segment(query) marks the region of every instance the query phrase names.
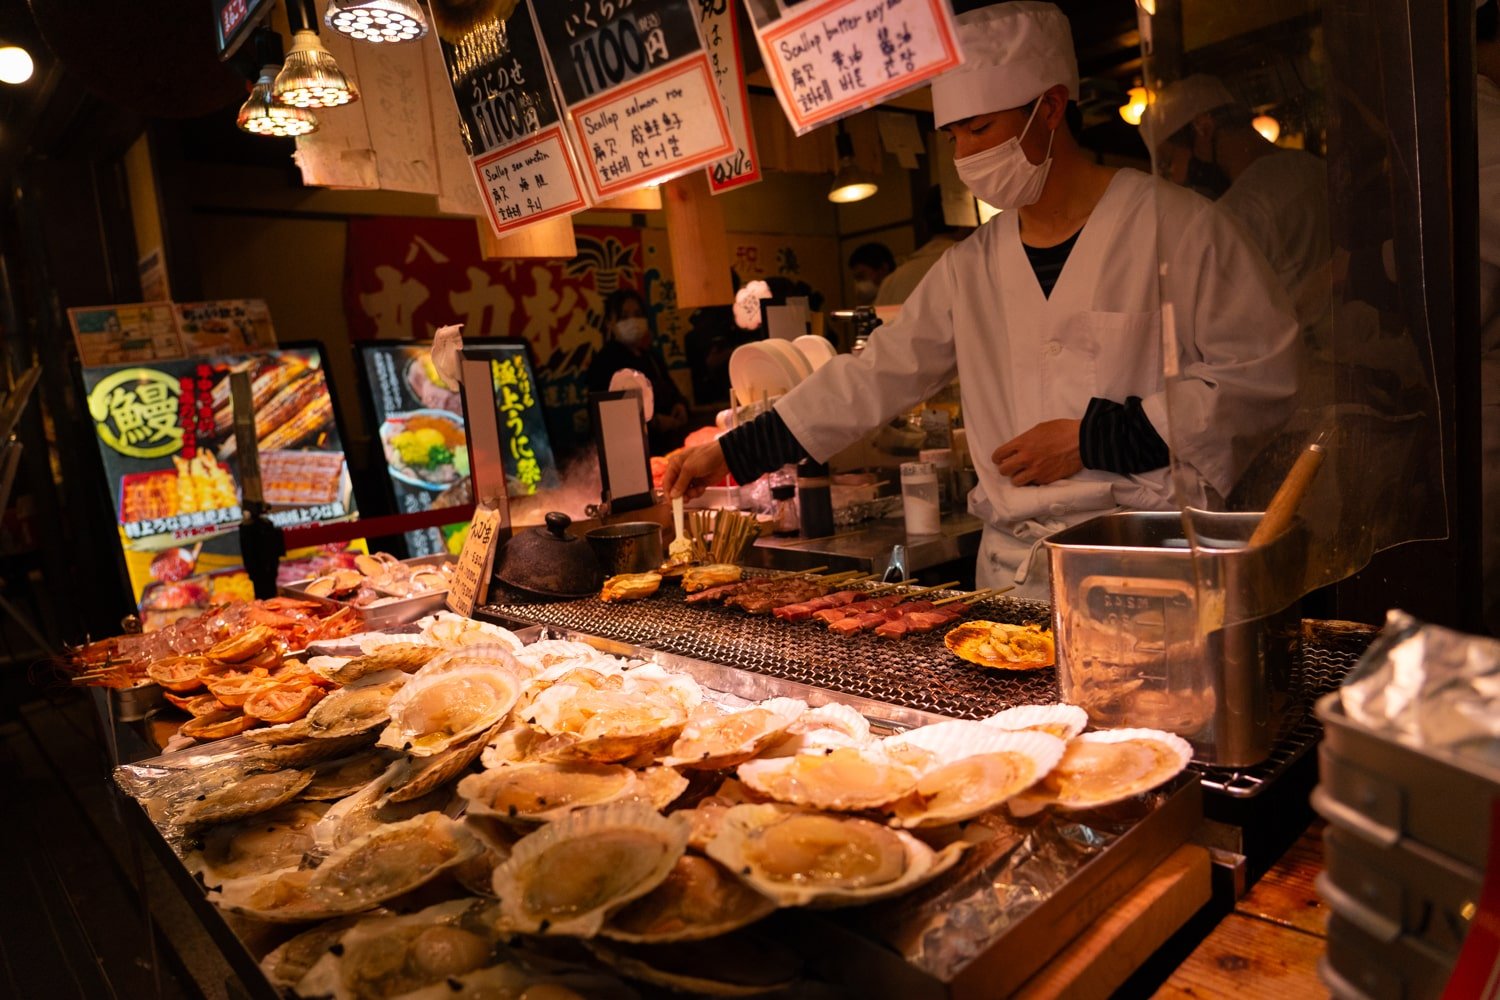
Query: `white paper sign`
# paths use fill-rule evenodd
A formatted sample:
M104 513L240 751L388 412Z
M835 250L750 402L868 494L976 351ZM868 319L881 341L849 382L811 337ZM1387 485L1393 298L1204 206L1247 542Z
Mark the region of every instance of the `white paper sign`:
M762 175L754 144L743 65L739 52L739 32L731 0L700 0L701 27L713 75L727 111L730 133L735 145L734 152L712 164L707 170L711 192L716 194L759 181Z
M734 152L725 106L718 93L698 24L697 0L629 0L625 2L596 2L592 0L549 0L532 8L551 72L567 107L589 191L599 201L706 166Z
M801 135L824 123L905 92L960 64L962 57L956 42L952 15L946 0L820 0L799 4L780 19L766 21L756 18L757 38L773 87L795 132ZM758 14L756 1L748 3L753 17Z

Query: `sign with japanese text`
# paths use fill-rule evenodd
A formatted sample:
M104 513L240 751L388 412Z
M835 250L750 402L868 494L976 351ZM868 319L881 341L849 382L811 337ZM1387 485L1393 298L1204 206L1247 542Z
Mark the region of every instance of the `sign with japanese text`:
M223 300L206 302L173 304L185 356L193 357L273 349L276 345L276 337L267 305L263 300Z
M699 29L697 0L551 0L532 9L548 61L571 115L572 128L584 162L590 191L598 201L709 165L735 152L726 112Z
M170 301L148 303L69 308L68 315L82 365L86 367L175 359L183 357L182 339Z
M506 494L510 497L529 497L542 489L551 490L559 488L560 480L527 348L524 344L476 344L466 343L464 355L467 360L483 359L488 362L498 431L498 445L506 479ZM465 389L473 394L478 389L466 380Z
M487 19L472 27L450 28L443 23L440 4L433 10L443 61L457 104L462 135L491 228L497 236L545 219L581 210L587 205L580 173L566 138L561 116L530 14L527 0L507 20Z
M233 54L248 36L252 27L273 5L272 0L210 0L215 20L217 50L221 59L226 59Z
M469 493L469 452L459 387L440 373L431 361L431 344L361 344L362 366L367 379L377 430L397 511L403 514L462 504ZM411 556L422 556L448 553L450 541L461 534L462 523L405 533Z
M739 32L731 0L699 0L702 33L716 84L726 109L734 151L706 168L711 191L716 194L761 180L761 169L755 150L743 65L739 50Z
M919 86L962 62L948 0L816 0L797 4L784 13L779 0L746 0L756 31L760 50L774 89L795 132L801 135L820 125Z
M196 571L183 546L210 540L220 558L239 557L235 532L242 519L240 473L232 422L229 373L236 370L250 373L262 483L272 522L283 527L342 520L356 516L353 494L320 352L316 347L132 365L86 368L83 373L88 415L93 422L136 595L143 609L151 608L153 599L184 600L184 580ZM155 553L149 560L131 560L131 553Z
M494 558L504 526L502 512L497 506L482 502L476 508L470 524L470 529L458 560L446 599L449 609L468 618L487 595Z

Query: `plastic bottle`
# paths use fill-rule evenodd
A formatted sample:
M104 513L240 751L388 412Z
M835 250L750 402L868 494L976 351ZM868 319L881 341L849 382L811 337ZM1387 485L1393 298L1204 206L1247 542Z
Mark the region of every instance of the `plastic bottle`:
M901 467L901 482L907 535L933 535L941 532L941 514L937 478L932 464L924 462L904 463Z

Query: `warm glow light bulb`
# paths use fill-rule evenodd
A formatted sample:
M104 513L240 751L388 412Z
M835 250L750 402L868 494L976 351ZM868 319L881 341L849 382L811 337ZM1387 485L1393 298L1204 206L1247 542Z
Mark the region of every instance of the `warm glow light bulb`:
M872 196L878 191L878 187L875 183L867 182L857 182L843 185L835 188L828 195L829 200L836 203L851 203L863 200Z
M1139 126L1141 122L1148 103L1148 92L1143 86L1131 87L1127 94L1127 102L1118 109L1123 120L1133 126Z
M1156 4L1155 0L1137 0L1137 3L1141 10L1145 12L1148 16L1155 16L1156 12Z
M1277 119L1268 114L1262 114L1253 119L1252 126L1267 142L1275 143L1281 134L1281 127Z
M0 48L0 82L15 85L23 84L32 77L34 70L34 61L27 50L19 46L7 45Z

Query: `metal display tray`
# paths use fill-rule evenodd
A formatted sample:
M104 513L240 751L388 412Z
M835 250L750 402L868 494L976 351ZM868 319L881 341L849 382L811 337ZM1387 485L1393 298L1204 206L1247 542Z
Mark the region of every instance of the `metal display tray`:
M278 587L278 593L288 597L319 602L337 608L353 608L363 615L367 630L375 630L408 623L443 610L446 606L447 590L430 591L422 594L381 604L361 606L348 602L308 594L304 588L316 578L308 578ZM434 555L401 560L402 565L413 566L436 565L455 562L452 556Z
M804 974L846 991L829 994L879 998L950 998L1001 995L1020 985L1189 838L1202 820L1202 791L1194 777L1185 773L1160 790L1093 814L1044 813L1025 821L993 821L998 832L985 851L970 851L956 869L931 886L890 903L831 912L781 911L763 926L781 942L804 956ZM828 691L803 683L566 629L534 627L517 632L526 643L542 638L576 638L609 653L648 661L692 675L714 700L731 705L776 696L803 698L814 705L838 700L857 709L881 730L895 731L944 719L936 713ZM225 916L213 907L168 844L164 831L153 827L151 841L254 998L278 995L258 970L257 954L276 943L261 941L254 947L237 937ZM115 778L125 792L156 775L236 754L256 744L238 737L124 765ZM150 825L147 809L133 800L131 812ZM954 913L971 914L971 920L953 921Z

